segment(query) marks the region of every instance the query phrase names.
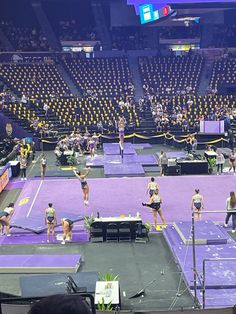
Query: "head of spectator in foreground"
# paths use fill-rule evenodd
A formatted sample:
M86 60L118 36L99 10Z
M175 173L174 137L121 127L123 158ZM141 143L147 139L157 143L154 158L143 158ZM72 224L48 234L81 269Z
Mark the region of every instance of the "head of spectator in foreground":
M71 295L54 295L47 297L35 303L32 307L28 314L91 314L91 311L88 304L79 296Z

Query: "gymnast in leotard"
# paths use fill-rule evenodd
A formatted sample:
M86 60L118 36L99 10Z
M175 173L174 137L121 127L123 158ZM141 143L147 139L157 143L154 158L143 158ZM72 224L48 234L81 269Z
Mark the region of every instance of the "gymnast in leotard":
M10 203L5 209L0 211L0 232L2 236L4 233L4 228L6 225L6 235L8 236L12 235L10 233L10 220L14 212L14 203Z
M204 205L204 201L203 196L199 193L199 189L195 189L195 193L192 197L192 210L196 212L197 212L197 219L201 219L201 210L203 209Z
M45 209L45 224L47 224L47 242L51 241L50 240L50 232L52 235L52 239L54 242L55 238L55 226L57 222L56 217L56 212L54 208L52 207L53 205L54 204L50 203L48 204L48 208Z
M89 203L89 188L88 184L86 180L86 178L90 170L90 168L85 168L85 173L81 173L83 172L77 170L73 170L74 172L74 173L79 180L81 184L82 192L83 190L84 199L84 203L87 207Z
M73 225L73 221L69 220L71 219L66 218L62 218L61 221L61 222L63 229L63 242L62 240L61 244L65 244L65 240L68 239L70 242L72 239L72 233Z
M120 117L118 123L119 139L120 144L123 148L124 138L124 133L125 129L126 121L124 117Z
M156 190L159 190L158 184L155 182L155 179L156 178L152 177L150 182L148 183L147 190L147 194L149 194L151 198L152 196Z
M165 221L162 211L161 206L162 200L159 194L158 195L158 190L155 190L148 203L142 203L143 206L146 206L151 208L153 212L154 218L154 224L156 228L157 226L157 213L158 213L160 217L162 222L164 225L166 224Z
M90 153L91 160L94 156L95 154L95 144L96 144L93 138L90 138L88 141L88 150Z

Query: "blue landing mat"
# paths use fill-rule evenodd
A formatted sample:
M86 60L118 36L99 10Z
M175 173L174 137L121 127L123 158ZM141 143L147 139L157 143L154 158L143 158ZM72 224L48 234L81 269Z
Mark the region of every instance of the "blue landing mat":
M145 172L142 166L143 165L137 164L127 163L129 164L105 164L104 167L104 173L106 177L114 177L133 176L144 176L145 174Z
M146 166L152 166L157 164L156 156L152 155L124 155L123 160L120 155L96 155L93 159L89 156L86 157L86 166L93 167L102 167L106 164L129 164L131 163L136 164L140 164Z
M153 146L151 144L147 143L135 143L137 144L133 144L133 148L138 149L145 149L150 148Z
M44 221L44 217L41 215L42 216L26 217L12 218L11 224L11 228L16 228L25 230L33 232L38 234L43 232L48 229L47 228ZM80 221L84 219L83 217L72 213L65 213L62 212L58 213L57 218L58 223L55 227L61 226L60 220L63 218L67 218L71 220L75 223Z
M236 265L235 261L231 261L211 261L207 262L206 267L206 287L214 289L222 287L227 288L236 288ZM184 274L185 279L188 286L192 289L193 287L193 273L192 269L193 265L192 254L192 247L181 244L181 240L176 230L172 226L168 226L163 232L168 244L181 268ZM210 258L236 258L236 242L231 242L230 244L220 245L200 245L196 246L196 258L197 270L199 275L202 273L203 259ZM197 280L198 289L201 287L200 281Z
M187 157L188 153L187 155L187 152L179 151L173 151L169 152L166 152L167 158L174 159L179 159ZM157 152L156 154L158 157L159 159L160 153L161 152Z
M232 307L235 303L236 305L236 289L210 289L212 290L207 290L205 294L205 302L206 308L221 308ZM197 292L197 297L199 301L200 304L202 304L202 295L199 289Z
M104 143L103 146L103 150L105 155L120 155L120 147L119 143ZM124 143L124 155L135 155L136 153L135 149L133 148L133 144L131 143Z
M200 245L204 244L225 244L231 239L229 235L225 233L224 233L211 221L206 220L204 221L196 221L195 224L195 243ZM191 222L183 222L185 221L181 222L174 223L174 226L180 237L185 245L193 244L192 243L191 229L192 225Z

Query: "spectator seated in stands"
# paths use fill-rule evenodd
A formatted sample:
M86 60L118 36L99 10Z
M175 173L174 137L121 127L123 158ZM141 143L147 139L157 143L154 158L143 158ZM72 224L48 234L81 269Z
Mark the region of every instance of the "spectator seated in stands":
M48 42L46 37L40 29L36 27L32 27L34 28L24 26L14 25L13 22L9 21L10 22L2 22L2 26L7 37L13 46L17 51L49 51L50 49Z
M203 59L200 55L196 54L192 54L190 55L165 57L139 57L139 63L140 71L143 83L143 85L147 88L146 93L152 94L158 90L158 94L163 95L175 95L179 92L181 95L188 94L195 94L199 83L200 75L202 70L203 64Z

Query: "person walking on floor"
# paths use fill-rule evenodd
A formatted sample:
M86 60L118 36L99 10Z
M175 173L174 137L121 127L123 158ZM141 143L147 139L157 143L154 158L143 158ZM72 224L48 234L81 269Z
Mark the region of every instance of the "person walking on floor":
M232 191L231 191L229 196L226 201L226 206L227 214L225 220L224 226L226 227L228 226L228 222L231 216L232 216L232 233L235 233L236 231L236 212L234 213L230 212L232 211L236 211L236 200L235 193Z

